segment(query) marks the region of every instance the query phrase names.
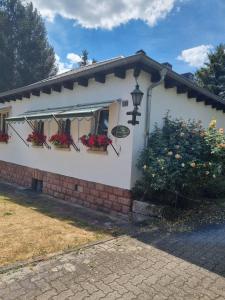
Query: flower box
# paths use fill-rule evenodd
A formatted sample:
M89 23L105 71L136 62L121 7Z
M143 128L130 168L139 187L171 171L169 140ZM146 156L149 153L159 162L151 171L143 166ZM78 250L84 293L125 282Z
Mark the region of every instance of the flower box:
M0 143L8 143L9 137L9 135L5 133L0 133Z
M43 144L38 144L32 143L32 147L35 148L43 148L44 147Z
M90 149L88 150L95 151L99 151L97 152L102 151L104 152L107 151L107 147L102 146L100 147L92 146L88 148Z
M88 148L88 151L99 152L107 152L107 148L112 142L112 140L105 135L98 135L88 134L90 135L85 135L80 138L82 144Z
M46 136L41 133L40 133L33 131L32 133L28 135L27 142L33 143L32 144L32 146L35 147L43 147L43 145L46 141Z
M70 145L74 142L73 141L70 135L66 134L55 134L50 137L49 142L53 144L54 145L56 149L70 149Z
M70 150L70 145L62 145L58 144L60 145L54 144L54 148L57 149L62 150L66 150L70 151L71 149Z

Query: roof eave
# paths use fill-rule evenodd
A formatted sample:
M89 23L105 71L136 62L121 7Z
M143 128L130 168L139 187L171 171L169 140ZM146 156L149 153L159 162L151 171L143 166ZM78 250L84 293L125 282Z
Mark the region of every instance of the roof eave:
M79 78L90 78L94 76L95 74L99 73L103 73L107 74L112 73L114 68L122 68L126 65L129 64L136 63L140 60L143 55L144 54L138 54L124 58L119 59L115 61L108 63L105 65L97 65L94 67L90 69L82 70L81 71L74 74L65 75L58 78L50 78L44 82L39 82L26 86L12 90L1 93L0 94L0 98L2 98L19 94L35 90L42 89L48 86L60 84L64 82L70 81L74 81L74 82Z
M60 86L66 83L73 83L82 79L87 80L94 77L98 74L103 74L104 76L108 74L115 73L119 69L123 69L125 70L133 68L135 69L143 70L154 75L156 74L156 81L160 71L161 70L166 67L159 63L142 53L137 53L137 54L123 58L120 58L116 60L107 62L99 65L97 64L86 69L81 70L75 73L66 74L56 78L50 78L45 81L41 81L30 85L2 93L0 93L0 102L2 102L19 99L21 100L24 95L31 93L35 94L35 92L40 94L40 91L44 91L48 87ZM193 91L197 96L206 98L200 101L209 101L211 105L215 105L218 109L222 109L225 113L225 102L219 97L213 94L207 90L196 85L195 83L170 69L171 68L167 68L167 72L166 79L172 80L176 83L175 86L177 87L182 85L186 87L188 91Z

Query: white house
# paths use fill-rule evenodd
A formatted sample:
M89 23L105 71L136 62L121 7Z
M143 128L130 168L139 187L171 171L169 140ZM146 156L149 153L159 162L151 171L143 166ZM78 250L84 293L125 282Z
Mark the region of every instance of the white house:
M0 142L0 177L5 180L38 190L69 202L77 203L92 208L109 212L113 211L126 214L131 210L132 202L130 195L130 191L139 174L136 168L136 164L140 151L144 146L148 132L152 129L155 122L161 123L168 109L172 117L201 120L206 127L212 118L216 118L219 126L224 126L225 118L225 103L217 96L195 85L188 74L178 75L168 63L161 64L151 59L143 51L139 51L134 55L127 57L120 57L73 70L24 87L9 91L0 94L0 140L8 130L9 139L8 143ZM80 137L88 133L107 134L112 141L107 150L97 151L90 149L81 143ZM134 110L131 94L136 84L137 79L140 89L144 94L139 110L142 116L137 116L138 124L134 126L128 122L133 116L126 113ZM56 147L49 142L50 137L57 133L65 133L71 136L73 142L68 148ZM33 131L46 135L46 143L38 147L27 142L27 137ZM112 133L112 129L118 125L125 125L124 137L119 137L121 127Z

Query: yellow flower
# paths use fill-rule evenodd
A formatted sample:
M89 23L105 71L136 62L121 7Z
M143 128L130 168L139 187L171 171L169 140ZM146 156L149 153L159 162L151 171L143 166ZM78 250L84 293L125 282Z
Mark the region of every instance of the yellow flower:
M201 131L200 134L201 137L204 137L205 136L205 132L203 131Z
M218 146L219 148L223 148L224 149L225 148L225 144L224 143L220 143Z
M193 162L189 165L193 168L197 167L196 166L195 162Z
M214 119L212 120L211 121L209 125L209 128L215 128L216 126L217 121Z
M176 159L181 159L181 155L177 154L175 156Z

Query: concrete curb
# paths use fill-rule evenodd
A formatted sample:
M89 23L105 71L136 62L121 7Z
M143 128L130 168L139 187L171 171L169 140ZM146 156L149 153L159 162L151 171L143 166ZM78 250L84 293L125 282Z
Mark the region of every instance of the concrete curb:
M109 238L94 242L89 243L82 246L79 246L75 248L69 250L61 251L51 254L49 254L45 256L40 256L33 259L31 259L24 261L20 261L16 263L8 265L9 266L4 267L0 267L0 275L3 274L7 273L11 271L13 272L18 270L24 267L31 265L35 265L41 262L47 261L48 260L52 260L60 256L72 253L74 253L78 254L79 251L88 249L89 248L115 240L127 236L125 235L120 235L122 236Z

